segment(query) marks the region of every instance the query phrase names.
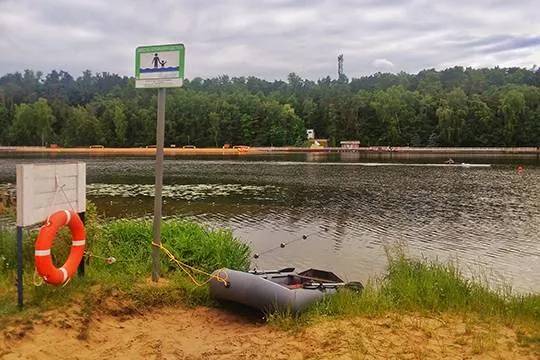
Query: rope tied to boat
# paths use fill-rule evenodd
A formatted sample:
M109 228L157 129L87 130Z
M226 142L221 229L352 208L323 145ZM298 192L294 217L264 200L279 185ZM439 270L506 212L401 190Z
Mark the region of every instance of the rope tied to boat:
M158 247L162 251L167 255L170 261L175 264L183 271L184 271L196 286L200 287L205 285L213 279L217 280L219 282L223 283L224 286L228 288L230 285L229 278L227 272L222 268L217 271L217 274L209 273L203 270L194 267L179 260L166 248L161 244L156 243L152 241L152 246ZM189 270L202 274L209 278L203 282L199 282L193 275ZM221 273L225 274L223 277Z

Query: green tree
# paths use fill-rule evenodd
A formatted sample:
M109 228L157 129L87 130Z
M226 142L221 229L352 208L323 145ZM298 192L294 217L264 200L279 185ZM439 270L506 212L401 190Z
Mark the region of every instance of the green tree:
M441 106L437 109L436 114L438 121L439 132L444 145L453 146L459 145L463 127L468 111L467 96L461 88L456 88L447 94L446 98L442 102Z
M78 106L73 109L70 117L67 120L62 137L64 146L85 146L97 144L103 144L105 139L104 138L100 122L86 107Z
M218 147L218 140L220 136L220 118L218 113L214 112L210 112L209 117L209 123L210 127L209 129L212 136L212 141L213 139L214 146Z
M415 94L405 89L401 86L395 86L386 90L375 93L371 105L374 109L379 121L384 125L386 129L381 140L387 145L405 145L409 143L414 136L413 131L409 131L416 115L415 110L418 100Z
M517 127L524 112L525 108L525 98L523 94L517 90L512 89L503 96L500 102L500 111L502 114L504 121L504 133L505 145L510 146L517 143L516 141Z
M378 73L351 79L332 79L329 75L314 82L291 73L285 81L279 80L270 81L253 77L231 77L224 75L208 79L186 79L184 89L169 89L167 97L166 144L183 144L190 143L199 146L218 146L222 143L260 145L287 145L305 142L305 127L315 129L318 138L330 138L332 146L343 140L360 140L367 145L526 146L537 146L540 142L540 69L506 68L477 69L454 67L440 71L430 69L414 74ZM98 142L108 146L141 146L155 144L156 93L134 88L134 79L107 73L84 72L76 78L64 71L52 71L48 74L27 70L0 76L0 143L30 145L57 142L72 146Z
M426 94L438 94L442 93L442 86L439 73L432 69L428 70L421 71L418 75L418 89L421 93Z
M469 112L465 120L463 127L462 135L459 143L464 146L489 146L489 144L497 144L496 126L494 117L494 113L478 94L475 94L468 98L468 106Z
M112 146L124 146L128 140L126 137L128 125L127 121L127 117L125 113L125 104L119 99L105 99L99 98L89 105L94 109L101 124L101 128L103 132L105 144Z
M0 144L4 144L8 142L9 138L9 133L10 121L9 112L5 105L0 103Z
M112 106L111 113L112 121L114 125L115 141L118 146L124 146L127 140L126 137L127 128L128 126L126 116L124 112L124 105L121 103L116 103Z
M51 109L46 100L42 98L31 104L21 104L16 106L14 119L10 129L10 134L11 142L16 145L40 145L44 146L48 144L53 134L52 126L55 120Z

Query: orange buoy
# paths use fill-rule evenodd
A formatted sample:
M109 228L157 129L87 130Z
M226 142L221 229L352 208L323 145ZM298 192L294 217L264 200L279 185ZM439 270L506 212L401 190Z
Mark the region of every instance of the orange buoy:
M86 240L85 229L83 224L78 214L72 211L64 210L56 212L49 216L46 222L40 229L35 245L35 267L40 276L48 283L54 285L60 285L66 283L75 274L84 254ZM51 255L51 250L55 238L59 229L66 225L69 227L72 237L72 244L70 253L68 258L63 266L59 268L54 266Z

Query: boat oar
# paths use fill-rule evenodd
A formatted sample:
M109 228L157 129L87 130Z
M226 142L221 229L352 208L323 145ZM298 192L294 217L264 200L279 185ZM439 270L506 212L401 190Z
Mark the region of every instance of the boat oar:
M285 268L278 270L261 270L253 269L255 270L250 270L249 273L257 275L270 274L286 273L290 273L294 271L296 269L292 267L287 267L289 268Z
M353 291L357 292L361 292L364 288L361 282L353 281L353 282L344 283L346 282L337 283L331 283L313 282L305 283L304 282L303 287L307 289L315 289L319 288L330 289L334 289L342 287L343 288L347 288Z

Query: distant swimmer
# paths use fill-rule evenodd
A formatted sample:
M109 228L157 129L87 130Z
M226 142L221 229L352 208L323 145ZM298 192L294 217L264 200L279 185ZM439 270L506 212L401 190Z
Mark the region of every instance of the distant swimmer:
M447 164L453 164L456 162L451 158L450 158L443 163Z
M161 62L159 58L157 53L155 53L153 58L152 60L153 66L154 68L158 68L161 63ZM162 65L163 67L163 64Z

